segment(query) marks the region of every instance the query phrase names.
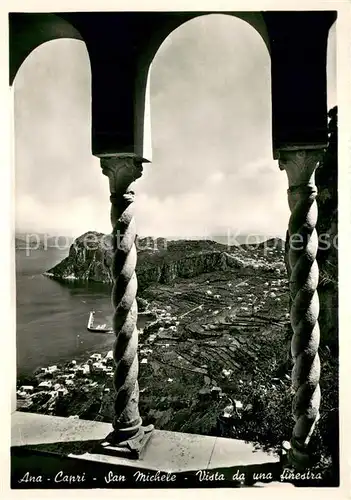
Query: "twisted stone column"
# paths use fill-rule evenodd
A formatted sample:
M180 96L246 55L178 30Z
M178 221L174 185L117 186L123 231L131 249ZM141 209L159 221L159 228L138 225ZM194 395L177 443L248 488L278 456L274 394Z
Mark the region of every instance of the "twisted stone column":
M288 200L291 213L289 224L289 251L288 256L291 273L289 282L291 298L291 306L290 317L293 334L291 345L291 349L294 365L292 373L292 384L294 392L293 409L293 415L295 422L288 459L293 466L304 467L309 465L308 444L319 416L320 398L320 361L318 353L320 334L318 321L319 309L319 302L317 290L319 275L316 258L318 247L318 236L316 231L317 213L316 197L317 193L314 176L322 152L317 150L280 151L279 160L279 168L286 171L289 183Z
M135 271L137 258L135 242L136 230L134 215L134 193L130 185L142 175L142 160L132 155L121 155L101 159L101 166L104 175L108 176L110 185L111 219L113 230L113 255L112 272L113 278L112 301L114 310L113 319L113 327L116 337L113 353L115 363L114 384L116 394L114 405L113 431L106 439L104 445L105 449L131 454L138 457L147 440L150 436L154 426L142 427L142 420L139 413L138 358L137 350L138 342L137 318L138 314L136 298L137 288L137 280Z

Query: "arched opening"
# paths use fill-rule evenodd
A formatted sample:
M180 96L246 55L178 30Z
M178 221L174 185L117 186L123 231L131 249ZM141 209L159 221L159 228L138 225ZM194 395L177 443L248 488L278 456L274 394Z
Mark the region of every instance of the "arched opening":
M150 79L153 163L145 166L143 176L138 182L137 217L139 233L143 236L165 237L171 240L203 240L167 243L168 261L174 257L176 264L162 267L161 287L150 287L144 295L164 311L165 327L161 315L159 331L152 334L150 340L157 337L149 362L147 353L141 360L139 382L143 392L140 397L143 415L157 426L164 429L203 434L229 435L241 439L252 439L249 433L231 434L223 420L215 430L216 419L231 399L250 406L241 388L257 385L257 392L252 398L265 398L263 378L283 365L286 357L286 339L282 330L260 340L262 350L274 348L284 360L278 361L269 354L270 364L266 372L257 357L258 370L250 359L243 369L245 354L228 332L238 323L234 316L261 312L285 317L288 310L288 295L276 291L287 287L287 281L263 278L258 270L245 276L238 269L234 272L218 262L211 266L210 256L203 266L198 248L208 251L250 241L277 237L284 238L289 215L285 195L287 182L272 157L270 57L266 46L258 33L244 21L230 16L213 14L190 20L172 32L159 49L152 63ZM265 416L280 425L281 413L286 414L284 398L276 398L275 409L271 408ZM172 281L174 275L193 278L178 284ZM257 257L246 248L235 255ZM284 272L282 246L276 254ZM275 259L275 249L268 250L268 259ZM212 240L226 245L216 247L207 241ZM256 378L259 371L265 374L259 384ZM146 388L152 379L153 394ZM162 392L159 405L154 395ZM250 340L257 350L256 340L250 335ZM257 430L263 422L257 417ZM277 410L277 399L281 407ZM196 262L191 260L194 253Z
M25 60L36 48L49 41L60 39L65 39L82 40L81 34L76 28L62 17L54 14L12 13L9 15L10 25L10 69L9 73L10 79L10 85L12 85L15 77L19 69Z
M33 51L23 63L14 81L15 146L16 198L16 230L25 232L32 231L40 233L46 232L68 236L75 236L89 230L91 226L99 227L104 224L95 219L101 211L96 207L106 196L106 186L100 172L98 160L91 155L91 79L89 57L84 43L76 40L62 39L45 43Z
M13 86L14 93L15 207L17 301L17 367L19 376L29 374L39 367L44 367L63 359L73 359L81 353L99 346L112 344L112 339L105 336L98 336L85 331L90 308L101 309L108 317L111 313L109 287L97 286L93 290L83 284L81 288L68 284L64 285L41 275L68 255L69 246L73 239L90 230L109 232L109 210L108 187L102 175L98 159L91 155L91 76L89 58L85 44L81 40L61 39L44 43L30 53L18 71Z
M137 214L140 230L146 235L162 235L170 237L208 237L241 231L269 236L284 236L288 214L287 202L281 195L285 188L285 182L272 158L270 77L270 56L261 36L246 22L228 15L211 14L188 21L171 33L161 46L153 60L150 75L153 164L144 168L144 175L140 182Z

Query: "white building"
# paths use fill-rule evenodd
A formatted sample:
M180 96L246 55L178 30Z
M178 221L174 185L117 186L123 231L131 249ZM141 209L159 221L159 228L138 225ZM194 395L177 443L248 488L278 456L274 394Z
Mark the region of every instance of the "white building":
M102 355L98 353L95 353L91 355L90 358L97 361L97 360L101 360L102 356Z
M47 369L47 372L50 373L52 373L58 370L58 369L57 365L51 365L53 366L49 366Z
M106 367L100 362L94 362L92 366L94 372L99 373L106 371Z
M17 393L17 395L18 397L23 399L27 397L28 394L24 391L22 391L18 390Z
M50 381L45 381L41 382L38 386L38 388L43 389L43 390L47 389L47 390L52 388L52 382Z
M88 375L90 373L90 369L89 365L85 364L78 368L77 373L81 375Z
M20 391L23 392L23 391L26 392L33 392L34 388L33 386L25 385L24 385L20 387Z

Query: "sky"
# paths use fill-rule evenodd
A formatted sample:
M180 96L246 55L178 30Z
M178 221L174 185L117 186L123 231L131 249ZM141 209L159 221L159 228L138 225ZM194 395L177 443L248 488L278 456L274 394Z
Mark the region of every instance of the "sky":
M267 48L258 33L244 21L225 15L209 15L189 21L173 32L162 44L152 64L150 77L151 119L153 154L152 163L144 165L144 175L136 184L136 216L138 233L143 236L200 238L239 232L284 237L289 216L286 194L287 184L286 174L280 171L272 156L270 76L270 60ZM76 237L89 230L111 232L108 179L102 175L98 159L91 155L91 81L89 60L84 42L65 39L48 42L31 53L21 66L14 83L16 226L18 231L46 232ZM328 50L328 108L336 104L335 24L330 31Z

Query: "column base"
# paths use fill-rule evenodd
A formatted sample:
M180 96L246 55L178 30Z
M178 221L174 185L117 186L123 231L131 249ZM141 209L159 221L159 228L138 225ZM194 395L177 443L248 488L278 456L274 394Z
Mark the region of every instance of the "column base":
M100 446L104 452L112 455L119 456L123 456L128 458L139 459L142 455L145 450L146 446L150 439L155 426L151 425L140 428L140 432L136 436L125 441L117 442L115 440L115 434L113 430L100 445Z
M288 451L287 455L287 459L290 465L294 467L297 471L302 470L308 469L313 465L313 461L311 459L310 455L306 452L298 450L292 448Z
M306 450L302 450L294 449L291 445L291 443L285 441L282 446L280 454L280 464L283 469L291 467L298 471L308 469L313 465L313 461L309 455Z

